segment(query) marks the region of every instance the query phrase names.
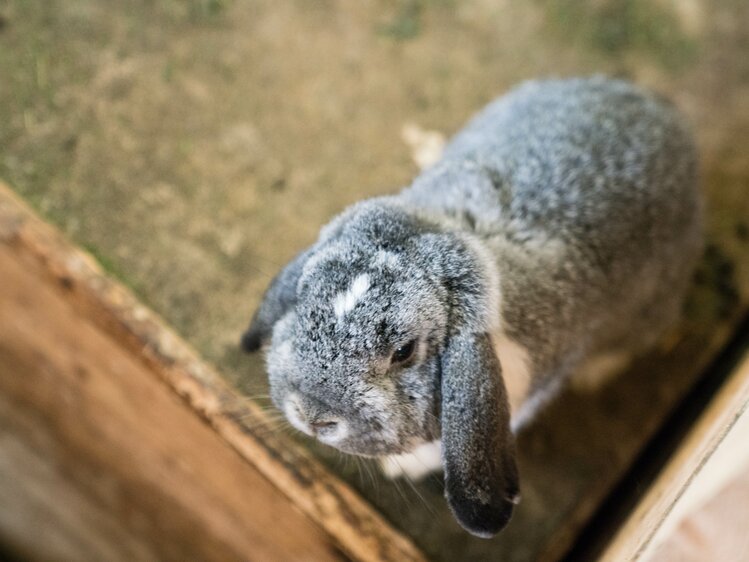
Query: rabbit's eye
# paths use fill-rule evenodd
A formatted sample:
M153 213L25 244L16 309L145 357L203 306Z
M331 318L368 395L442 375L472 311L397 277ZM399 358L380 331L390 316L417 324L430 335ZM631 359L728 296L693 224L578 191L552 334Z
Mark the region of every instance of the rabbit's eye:
M392 363L402 363L406 361L412 357L414 353L416 346L416 340L412 340L407 343L399 347L394 351L391 359Z

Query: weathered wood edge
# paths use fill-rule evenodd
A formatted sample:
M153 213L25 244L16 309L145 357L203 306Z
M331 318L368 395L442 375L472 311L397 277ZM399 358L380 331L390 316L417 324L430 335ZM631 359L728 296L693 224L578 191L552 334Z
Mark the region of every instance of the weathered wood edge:
M116 338L160 377L236 450L336 541L347 555L362 561L420 561L426 558L410 539L401 534L351 488L335 476L298 444L274 430L274 425L259 406L244 399L210 366L206 363L154 313L141 304L130 291L105 275L92 257L75 247L28 208L8 186L0 182L0 242L19 252L33 257L42 272L64 287L69 299L84 308L98 328Z
M142 361L89 319L89 313L67 298L67 292L37 268L33 257L0 243L0 447L0 540L22 559L133 562L161 560L202 560L206 562L241 562L265 560L339 562L346 558L329 534L305 514L236 451Z
M600 558L601 562L619 562L637 560L647 553L657 532L673 513L675 507L741 416L746 414L749 404L749 353L745 353L742 360L678 448L656 480L652 483L637 506L614 536Z

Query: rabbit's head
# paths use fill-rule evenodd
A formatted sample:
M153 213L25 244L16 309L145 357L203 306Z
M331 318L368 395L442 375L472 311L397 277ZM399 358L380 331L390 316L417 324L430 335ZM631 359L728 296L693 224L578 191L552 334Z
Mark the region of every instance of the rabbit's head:
M369 201L355 206L323 230L319 242L288 265L272 283L242 342L250 351L269 341L267 360L272 399L296 428L341 451L370 457L409 452L417 445L442 438L447 499L463 527L480 536L492 536L509 521L518 487L508 405L499 364L490 341L491 321L498 317L497 279L489 258L482 255L482 246L471 238L444 231L389 202Z

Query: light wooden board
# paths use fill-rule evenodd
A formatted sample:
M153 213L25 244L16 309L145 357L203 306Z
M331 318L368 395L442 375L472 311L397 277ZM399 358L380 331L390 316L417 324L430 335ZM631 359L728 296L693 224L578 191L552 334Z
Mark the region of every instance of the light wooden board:
M6 188L0 185L0 441L0 538L33 557L63 559L335 560L341 558L340 549L357 560L421 560L421 554L350 490L292 444L262 428L266 420L258 409L246 406L209 367L197 360L191 350L119 285L101 274L89 257L73 248L26 210Z
M38 275L14 249L4 245L0 247L2 290L0 298L0 508L0 536L24 553L39 559L106 560L200 559L211 560L339 560L337 549L323 531L292 506L283 494L245 462L140 361L92 323L65 299L65 290Z
M676 518L674 528L665 533L666 525L662 526L657 535L663 534L662 539L656 539L643 558L643 562L692 562L741 561L749 559L749 536L746 532L746 523L749 518L749 462L735 465L735 477L729 480L720 480L718 487L710 486L712 492L709 496L703 495L704 489L702 482L715 477L712 465L716 462L715 456L721 456L721 452L716 452L698 478L701 482L695 482L685 494L692 497L694 490L703 501L694 511L683 513L684 517ZM749 416L743 416L744 429L734 428L720 447L718 451L730 446L735 434L742 441L733 443L734 448L746 450L746 444L749 440ZM681 499L676 509L680 510Z
M747 422L749 399L749 354L747 354L685 439L662 472L650 487L635 510L617 533L601 558L601 562L624 562L649 559L659 533L675 528L681 518L718 491L726 481L720 474L730 476L731 472L716 466L706 469L718 449L732 431ZM745 449L731 452L720 460L724 463L739 462L738 470L745 466L747 442L738 442L734 439L733 444Z

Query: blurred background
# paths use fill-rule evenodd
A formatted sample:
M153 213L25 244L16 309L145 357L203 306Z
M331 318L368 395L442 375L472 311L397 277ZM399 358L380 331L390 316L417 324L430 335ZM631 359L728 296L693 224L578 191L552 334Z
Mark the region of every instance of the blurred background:
M696 380L709 355L723 344L741 316L749 295L749 4L744 0L578 0L511 2L507 0L286 0L0 0L0 177L155 310L249 397L265 393L262 359L239 354L237 340L269 280L288 259L315 239L320 226L351 202L404 187L418 172L419 151L450 136L478 109L519 81L536 77L605 74L626 77L673 100L694 127L701 150L705 191L709 201L708 250L690 302L682 343L644 362L639 376L595 398L572 393L521 441L525 507L499 541L484 542L464 536L445 511L439 479L397 489L321 450L318 454L436 559L452 560L504 555L510 560L531 560L550 550L563 551L666 415ZM636 391L647 394L649 402L633 405L623 399ZM653 369L674 375L654 381Z

